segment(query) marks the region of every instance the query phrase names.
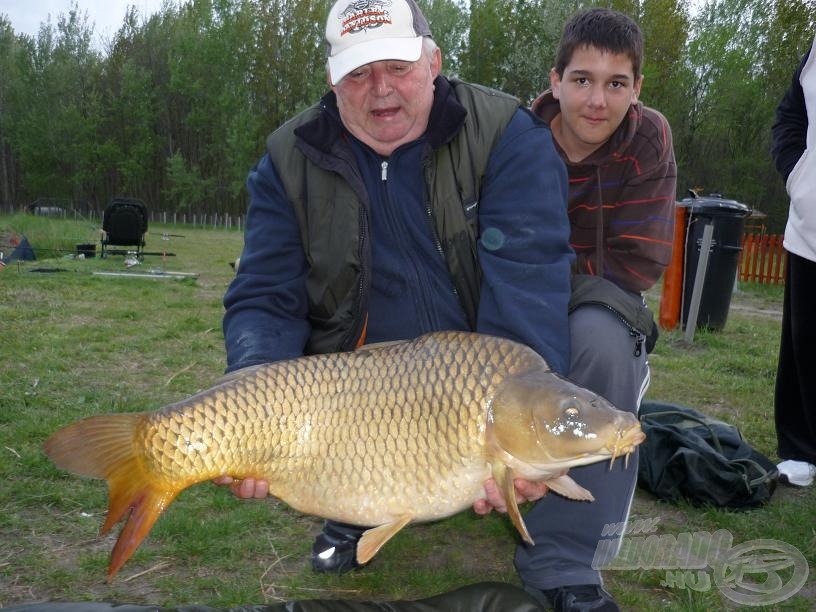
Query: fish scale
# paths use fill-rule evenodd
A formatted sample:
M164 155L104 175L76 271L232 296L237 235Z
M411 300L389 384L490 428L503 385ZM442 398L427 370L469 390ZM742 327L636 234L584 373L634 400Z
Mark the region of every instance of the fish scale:
M485 495L484 480L494 476L507 497L510 516L524 538L529 540L513 494L513 477L545 480L554 491L585 501L592 496L564 475L566 468L629 453L642 438L637 419L551 372L543 359L528 347L506 339L464 332L438 332L410 341L365 347L354 352L305 357L252 367L232 374L214 387L152 413L95 416L69 425L46 440L45 450L57 466L80 474L109 480L109 508L103 531L126 519L112 554L108 575L112 577L135 550L159 516L182 489L224 475L268 480L271 493L301 512L369 527L358 545L358 561L365 562L407 522L434 520L460 511Z

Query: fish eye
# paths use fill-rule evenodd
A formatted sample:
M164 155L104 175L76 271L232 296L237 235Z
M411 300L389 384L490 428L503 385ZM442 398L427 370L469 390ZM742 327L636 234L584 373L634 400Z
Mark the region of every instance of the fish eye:
M566 416L570 418L574 418L578 417L579 413L579 410L575 407L569 407L564 410Z

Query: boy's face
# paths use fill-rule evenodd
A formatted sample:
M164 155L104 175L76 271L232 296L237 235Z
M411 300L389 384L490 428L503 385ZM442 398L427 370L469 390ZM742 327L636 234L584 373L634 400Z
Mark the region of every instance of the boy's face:
M575 50L561 77L554 69L549 73L553 95L559 101L561 112L551 126L554 136L571 161L581 161L606 142L625 118L631 104L636 103L639 95L643 76L635 78L632 63L627 55L610 53L593 47L581 47Z

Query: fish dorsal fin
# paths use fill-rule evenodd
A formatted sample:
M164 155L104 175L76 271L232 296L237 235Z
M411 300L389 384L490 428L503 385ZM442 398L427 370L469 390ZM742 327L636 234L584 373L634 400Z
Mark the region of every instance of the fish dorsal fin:
M389 540L412 520L413 516L409 514L401 516L396 520L365 531L358 543L357 548L357 562L362 565L368 562L380 549Z
M376 350L387 348L392 346L406 344L406 340L392 340L390 341L384 341L373 343L367 343L356 348L355 351Z
M514 474L513 469L502 463L497 463L493 465L493 476L497 483L505 498L508 516L524 541L531 545L535 544L528 531L520 512L516 498L514 482Z
M546 483L549 488L563 496L572 500L587 501L594 501L594 498L590 491L582 487L566 474L562 475L547 481Z
M244 377L253 373L262 368L267 367L270 363L262 363L244 367L225 374L216 381L214 386L216 386ZM371 343L363 345L356 349L356 352L371 350L377 350L406 343L406 340L394 340L392 341L386 341L375 343Z

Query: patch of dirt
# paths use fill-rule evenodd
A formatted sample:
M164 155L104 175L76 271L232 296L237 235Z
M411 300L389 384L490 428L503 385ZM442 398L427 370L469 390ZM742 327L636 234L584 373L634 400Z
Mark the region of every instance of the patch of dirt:
M782 315L782 298L776 299L768 297L760 296L741 290L732 292L729 310L744 315L768 318L781 321ZM659 310L659 305L661 298L661 288L658 286L646 292L645 296L652 306L656 315Z
M777 308L758 307L754 305L736 303L732 302L730 306L730 310L744 315L768 318L780 321L782 320L782 310L781 305Z

